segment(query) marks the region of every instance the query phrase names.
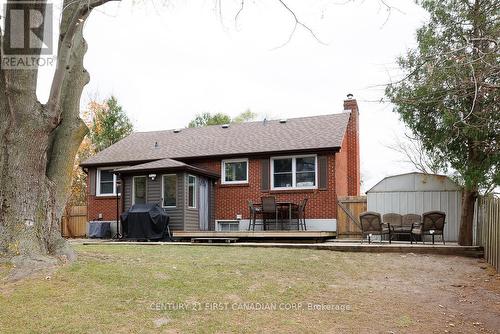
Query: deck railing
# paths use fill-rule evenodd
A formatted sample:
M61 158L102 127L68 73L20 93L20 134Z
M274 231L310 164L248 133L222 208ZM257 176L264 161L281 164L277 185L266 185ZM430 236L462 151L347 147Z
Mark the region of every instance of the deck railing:
M484 247L484 252L486 261L495 267L497 271L500 271L500 198L493 196L488 196L484 197L480 197L476 202L474 220L474 244L480 246Z

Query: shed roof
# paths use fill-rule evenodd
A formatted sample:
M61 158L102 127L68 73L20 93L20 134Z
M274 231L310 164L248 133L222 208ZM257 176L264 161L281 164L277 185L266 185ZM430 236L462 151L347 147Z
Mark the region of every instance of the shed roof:
M265 153L270 152L285 152L321 149L337 149L341 147L351 111L345 111L341 113L289 119L284 122L278 120L270 121L249 122L240 124L230 124L227 128L217 125L198 128L186 128L179 131L171 130L147 132L135 132L122 140L84 161L80 166L108 165L134 162L138 163L168 158L176 159Z
M386 177L366 192L367 193L396 192L405 192L428 191L460 191L461 187L448 177L444 175L428 174L416 172L396 175Z

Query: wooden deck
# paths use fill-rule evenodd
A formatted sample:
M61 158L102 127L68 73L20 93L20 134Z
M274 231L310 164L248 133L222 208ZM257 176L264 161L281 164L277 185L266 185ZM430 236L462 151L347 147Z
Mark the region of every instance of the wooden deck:
M174 239L181 240L190 240L194 238L217 238L221 239L225 238L229 239L236 238L239 240L252 240L256 241L261 240L279 240L288 241L295 240L293 241L305 240L312 241L310 240L322 241L336 237L336 232L330 231L235 231L231 232L209 231L174 231L172 232Z

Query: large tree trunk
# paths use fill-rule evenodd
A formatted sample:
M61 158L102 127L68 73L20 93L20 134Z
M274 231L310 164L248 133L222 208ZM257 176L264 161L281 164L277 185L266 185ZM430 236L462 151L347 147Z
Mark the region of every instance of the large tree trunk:
M2 176L0 186L0 195L2 202L0 209L0 224L2 228L0 239L0 245L3 255L11 259L18 269L24 270L28 267L33 270L55 263L54 259L49 259L47 255L60 255L62 250L71 260L72 256L67 249L58 229L58 218L54 213L54 183L46 176L47 156L47 151L49 144L49 126L43 116L44 108L35 100L31 100L31 108L25 105L28 99L12 99L12 106L23 110L16 110L16 123L11 123L4 131L1 142L2 158Z
M465 189L463 194L462 203L461 219L460 223L459 238L459 245L466 246L472 245L473 241L473 223L475 202L478 194L476 190Z
M60 231L60 220L70 192L72 168L77 150L87 131L86 127L79 116L79 107L82 90L89 80L89 76L83 66L83 58L86 51L86 45L82 32L83 23L92 9L110 0L97 0L86 2L77 2L66 0L60 27L59 45L57 57L57 65L47 105L42 105L36 97L37 70L16 69L12 70L0 69L0 261L11 261L15 266L10 278L16 279L48 266L52 266L61 261L74 260L74 253L62 237Z

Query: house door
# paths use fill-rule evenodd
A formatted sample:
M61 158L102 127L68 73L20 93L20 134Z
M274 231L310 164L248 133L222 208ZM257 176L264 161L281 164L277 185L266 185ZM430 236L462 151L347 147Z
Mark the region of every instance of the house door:
M207 179L200 178L199 183L199 226L200 230L209 230L209 190L208 183Z

